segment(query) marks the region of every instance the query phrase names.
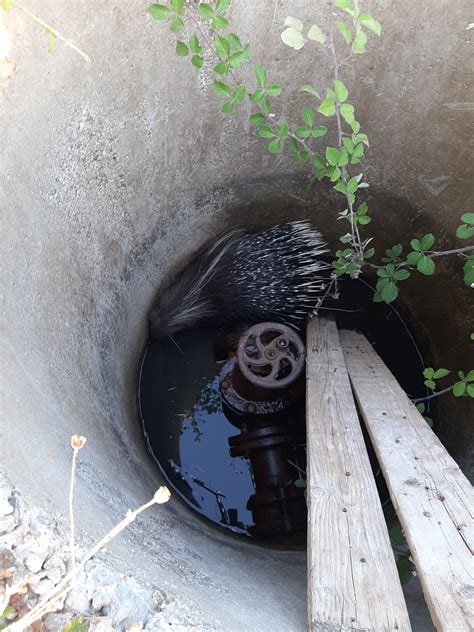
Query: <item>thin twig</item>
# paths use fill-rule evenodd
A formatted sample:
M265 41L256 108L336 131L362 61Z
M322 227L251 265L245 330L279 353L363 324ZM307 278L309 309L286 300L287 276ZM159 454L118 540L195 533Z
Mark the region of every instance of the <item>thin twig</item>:
M76 568L76 572L84 567L87 562L122 531L137 518L138 515L155 504L162 504L168 501L170 497L170 493L167 487L162 486L155 493L152 499L133 511L129 510L123 519L98 542L89 551L79 563ZM20 632L39 619L49 610L49 607L61 597L69 592L72 588L73 571L71 570L50 592L46 594L36 606L27 614L18 621L5 628L5 632Z
M357 223L354 219L353 205L347 193L345 195L347 201L350 217L352 244L363 262L363 249ZM329 20L328 40L333 64L334 76L335 81L339 80L338 64L334 41L334 5L331 1ZM341 115L340 108L341 104L336 93L335 109L338 134L338 146L341 150L343 146L342 139L344 133L342 127ZM347 168L342 166L341 173L341 178L346 188L348 183Z
M50 33L60 40L80 55L88 62L90 62L90 57L79 48L70 40L66 38L59 32L54 28L45 22L40 18L33 13L28 9L19 4L16 0L11 0L11 5L22 11L32 19L43 28L46 32Z
M74 510L73 506L74 494L75 470L76 470L77 455L79 451L84 445L86 441L86 437L82 436L74 435L71 438L71 446L73 449L73 454L71 468L69 494L68 503L69 509L70 531L70 549L72 568L72 582L75 582L76 567L75 544L75 531Z
M471 251L474 251L474 246L466 246L466 247L444 251L434 252L428 251L429 256L432 257L446 256L447 255L458 254Z
M419 398L414 399L410 400L415 404L421 402L422 402L433 399L439 396L451 391L452 390L454 385L451 386L446 388L427 396Z

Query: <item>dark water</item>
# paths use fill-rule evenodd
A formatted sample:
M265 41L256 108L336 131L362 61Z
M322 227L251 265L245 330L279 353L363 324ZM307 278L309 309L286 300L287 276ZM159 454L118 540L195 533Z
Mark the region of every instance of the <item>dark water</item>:
M149 343L145 351L141 368L138 398L140 419L149 450L168 483L191 508L223 528L245 535L252 524L252 514L246 507L248 499L256 491L248 458L229 456L228 438L239 434L239 429L229 421L223 411L218 388L220 372L224 362L216 358L214 346L222 337L222 329L185 332L174 336L174 342L170 339ZM372 302L372 291L360 281L343 282L338 308L356 310L349 312L335 311L339 328L357 329L365 334L410 397L422 397L426 392L421 375L423 366L420 352L406 322L401 318L396 309L384 304ZM304 478L305 460L300 448L290 455L296 478ZM382 502L388 498L384 482L372 451L371 459Z

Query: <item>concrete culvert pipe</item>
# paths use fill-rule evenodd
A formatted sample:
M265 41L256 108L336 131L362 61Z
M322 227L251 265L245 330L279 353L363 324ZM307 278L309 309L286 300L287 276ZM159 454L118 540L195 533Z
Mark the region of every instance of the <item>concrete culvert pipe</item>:
M246 107L223 119L210 87L211 77L175 57L173 38L146 15L147 3L102 3L30 1L31 9L64 33L74 35L91 58L90 64L62 44L50 55L36 26L17 10L3 16L3 26L13 38L8 56L14 63L10 76L0 83L0 200L3 217L2 244L3 290L1 465L4 487L13 486L29 506L54 519L66 516L72 433L88 437L78 465L75 513L80 538L97 538L117 523L124 513L149 499L162 481L144 446L135 410L138 363L146 335L147 313L159 285L204 242L233 225L269 226L283 220L308 219L336 246L338 234L335 193L283 158L269 156L264 143L248 128ZM378 250L431 231L445 248L456 247L453 235L473 191L468 138L473 97L466 79L471 61L468 1L442 2L436 9L402 0L377 3L377 15L385 31L368 54L346 62L344 76L360 119L372 142L365 169L371 187L368 198ZM306 629L306 559L303 551L274 550L231 538L202 521L173 497L168 504L151 509L110 545L106 560L144 585L162 591L169 611L168 629L297 631ZM463 283L458 260L442 257L436 277L407 281L401 301L430 366L466 367L473 351L468 346L474 303ZM230 10L234 30L251 42L255 61L264 64L273 78L286 73L286 116L296 121L303 103L295 88L326 72L312 54L299 54L282 46L277 28L291 12L308 21L321 11L320 23L327 18L328 4L320 8L306 0L293 7L240 0ZM440 438L468 476L473 470L472 406L467 398L446 397L436 402ZM432 629L417 591L406 589L415 631Z

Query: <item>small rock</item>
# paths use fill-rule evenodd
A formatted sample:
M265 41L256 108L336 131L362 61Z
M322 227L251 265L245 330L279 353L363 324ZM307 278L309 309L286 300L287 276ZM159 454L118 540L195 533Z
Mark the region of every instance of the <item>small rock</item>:
M61 632L70 622L74 615L69 614L57 613L51 613L46 616L44 620L45 629L49 632Z
M8 549L4 548L0 548L0 579L4 579L12 576L14 572L16 560L15 555Z
M115 632L115 629L110 618L105 617L100 620L91 622L89 629L89 632Z
M136 623L127 628L126 627L126 632L141 632L143 629L143 624L141 623Z
M148 618L154 611L153 596L149 591L141 587L135 579L131 578L125 578L117 587L112 596L111 610L110 612L115 626L120 629L122 627L129 628L134 624L141 623L145 623Z
M67 609L82 615L90 616L92 614L91 605L91 601L95 588L95 586L91 584L83 570L82 570L77 574L74 588L69 593L66 599L66 605Z
M45 578L37 582L35 586L31 586L34 593L41 596L53 590L55 585L50 579Z
M59 582L66 573L66 568L64 562L59 555L54 555L47 560L43 565L43 567L46 572L46 576L55 584L59 583Z
M15 526L15 519L12 513L5 515L0 515L0 536L14 530Z
M28 570L35 574L39 572L42 568L45 556L39 554L34 552L30 552L25 558L24 563Z
M150 617L145 627L145 632L161 632L166 630L175 632L179 631L183 632L189 630L190 626L192 626L192 622L186 614L179 610L172 608L168 608ZM193 630L198 628L197 626L193 626Z

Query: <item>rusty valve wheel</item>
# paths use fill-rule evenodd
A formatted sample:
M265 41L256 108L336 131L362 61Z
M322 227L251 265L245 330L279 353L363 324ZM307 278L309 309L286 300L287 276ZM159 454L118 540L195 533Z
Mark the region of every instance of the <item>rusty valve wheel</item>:
M247 330L240 339L237 351L237 358L239 367L242 373L251 383L261 387L272 389L280 389L286 387L297 379L303 370L305 358L305 350L302 340L290 327L282 324L265 322L254 326Z

